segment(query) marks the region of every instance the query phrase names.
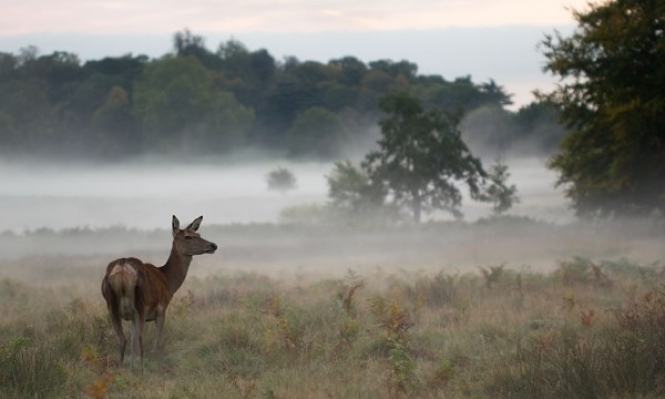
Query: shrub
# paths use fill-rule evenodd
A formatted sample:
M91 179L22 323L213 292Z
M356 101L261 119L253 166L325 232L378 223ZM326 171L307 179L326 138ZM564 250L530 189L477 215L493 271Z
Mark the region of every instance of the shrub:
M290 190L295 189L297 185L295 176L291 171L283 167L279 167L274 170L268 173L266 177L267 184L269 189L281 192L283 194Z
M587 259L582 257L575 257L568 261L563 261L559 263L559 267L557 273L563 284L567 286L582 285L591 285L600 288L612 288L613 282L604 271L602 267Z

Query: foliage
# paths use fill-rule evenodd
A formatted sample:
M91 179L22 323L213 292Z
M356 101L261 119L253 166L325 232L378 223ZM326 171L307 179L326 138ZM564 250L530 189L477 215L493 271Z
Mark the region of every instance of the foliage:
M420 223L421 214L437 209L449 212L458 217L462 216L459 207L463 198L455 182L462 181L469 187L472 198L481 198L480 185L486 174L479 159L473 156L461 137L458 117L438 110L425 111L417 99L405 93L384 97L381 101L380 107L387 115L380 123L382 134L379 144L379 150L373 151L367 155L363 164L373 184L385 187L397 205L409 207L413 213L413 221Z
M494 214L499 215L508 210L516 203L521 202L517 194L517 187L514 185L508 185L507 181L510 176L507 165L498 157L494 165L492 165L488 173L489 184L486 188L485 191L486 200L492 203L493 207L492 208Z
M385 203L386 192L382 187L371 184L369 177L364 170L348 161L335 163L332 173L327 177L328 185L328 196L331 200L330 207L344 216L346 220L365 221L382 221L395 220L399 218L398 210Z
M140 119L149 148L161 148L161 150L174 151L180 147L201 151L226 152L242 143L254 117L252 111L241 106L231 93L222 91L215 86L212 74L194 57L179 57L167 56L148 65L136 85L135 93L134 114Z
M324 276L319 268L310 273L299 267L295 276L276 270L277 279L245 270L246 264L206 277L192 276L185 296L177 295L165 332L167 349L164 368L149 360L143 374L134 373L117 363L116 342L105 309L95 289L98 277L69 272L70 279L48 287L32 282L4 281L1 291L3 319L0 325L0 396L10 398L35 397L165 398L176 397L216 397L221 391L230 398L288 397L293 398L344 397L382 398L392 397L453 398L483 397L512 398L662 398L665 373L665 291L640 277L635 270L645 266L630 260L606 261L572 258L565 261L583 269L582 264L616 265L604 271L621 287L637 285L635 299L628 299L622 290L597 289L592 270L573 285L561 284L559 270L548 273L521 271L516 280L512 264L487 269L499 277L487 291L485 277L475 269L451 276L449 268L404 271L388 267L366 267L338 276L339 270ZM561 297L574 292L574 303L570 309L561 309ZM61 266L52 264L39 270L62 274ZM154 344L151 324L145 336L147 349ZM520 307L513 306L517 294L526 297ZM3 260L12 270L23 261ZM82 258L82 268L89 269L90 257Z
M542 97L561 107L561 119L570 131L563 141L561 149L552 159L550 166L559 173L559 184L565 185L567 196L572 198L577 214L595 216L649 214L655 210L664 211L665 151L665 74L665 3L657 0L617 0L588 5L588 10L572 12L579 26L572 36L563 38L560 34L547 36L543 42L544 54L546 58L545 70L561 77L563 81L555 91Z
M295 175L288 169L281 167L279 167L269 172L266 178L268 189L278 191L282 193L295 189L297 186L297 181Z
M566 261L559 262L559 268L557 272L563 284L568 286L572 286L580 284L589 284L601 288L611 288L613 284L612 280L608 276L603 267L596 264L590 260L582 257L575 257Z
M534 397L552 398L659 397L665 390L662 382L665 375L665 365L662 360L664 346L662 325L664 316L663 293L659 291L651 291L638 300L615 311L614 318L601 325L587 321L595 314L592 310L582 313L581 322L583 330L569 324L554 330L536 334L519 344L517 354L518 368L497 370L496 375L497 389L501 397L521 398Z
M55 396L62 392L68 377L58 354L50 348L32 344L30 339L20 337L0 346L0 393L8 395L14 394L18 397L46 398Z
M206 39L186 29L173 35L173 53L152 59L144 55L101 58L82 63L75 54L64 52L40 55L38 49L32 46L21 49L18 54L0 53L0 148L4 155L49 155L115 159L147 152L168 153L199 151L217 154L231 151L242 145L258 146L289 153L294 156L338 159L341 151L372 139L368 131L375 127L380 114L379 99L388 94L409 91L428 108L469 112L486 107L501 108L510 102L510 97L496 82L476 83L468 76L447 80L437 75L419 75L417 65L407 60L394 61L386 59L364 62L352 56L331 60L325 63L288 57L280 63L265 49L250 50L242 43L233 39L220 43L214 51L206 48ZM509 129L510 133L500 141L517 145L520 129ZM517 115L503 109L504 116L491 115L521 124Z
M308 156L323 160L334 159L340 156L345 142L348 142L348 133L339 118L331 112L321 107L313 107L306 110L296 118L291 128L287 133L287 146L288 152L291 157L299 157Z

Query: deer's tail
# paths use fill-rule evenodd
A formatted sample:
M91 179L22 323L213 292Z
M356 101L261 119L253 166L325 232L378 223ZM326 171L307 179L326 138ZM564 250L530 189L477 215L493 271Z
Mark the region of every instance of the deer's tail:
M109 285L117 298L126 298L130 299L133 297L139 278L138 272L132 263L128 262L123 259L120 259L110 266L107 276Z
M131 260L123 258L112 262L108 265L106 276L102 285L102 291L114 317L122 317L123 319L130 320L136 312L142 315L142 300L139 286L141 282L140 266Z

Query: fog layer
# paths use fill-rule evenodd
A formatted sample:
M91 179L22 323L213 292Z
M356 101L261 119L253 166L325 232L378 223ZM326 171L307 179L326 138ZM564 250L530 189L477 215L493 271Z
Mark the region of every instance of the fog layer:
M282 160L267 160L249 163L241 162L192 163L182 160L174 163L148 162L101 165L84 164L72 165L14 163L2 165L0 169L0 206L7 211L0 220L0 231L20 232L42 228L60 229L78 227L102 228L112 226L122 226L130 228L151 229L168 227L172 214L187 218L203 215L207 224L256 223L270 223L279 221L280 212L285 208L309 204L324 204L327 200L327 187L326 176L332 169L332 163L305 162L296 163ZM554 187L555 175L545 167L542 159L507 159L512 175L509 183L517 185L522 202L513 209L512 214L524 215L551 222L564 223L573 219L560 190ZM277 167L284 167L292 171L297 180L297 187L285 193L267 190L266 174ZM467 197L463 210L467 220L473 221L490 213L489 205L471 202ZM434 218L446 218L437 214Z

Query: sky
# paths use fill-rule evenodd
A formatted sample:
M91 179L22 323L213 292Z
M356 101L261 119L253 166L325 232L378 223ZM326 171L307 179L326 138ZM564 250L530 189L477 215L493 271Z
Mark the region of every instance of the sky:
M67 0L0 0L0 51L16 53L23 47L34 44L43 55L55 51L66 51L78 54L82 61L132 53L158 57L170 51L173 34L186 28L206 39L206 45L214 51L220 43L232 38L240 40L251 50L265 48L278 59L287 56L324 62L347 55L353 55L366 62L379 59L408 60L419 65L419 73L443 75L447 79L469 75L477 82L493 79L513 95L517 106L528 103L533 89L552 88L556 79L542 72L543 57L536 47L546 33L572 31L575 23L570 9L585 10L588 0L413 0L409 2L394 0Z

